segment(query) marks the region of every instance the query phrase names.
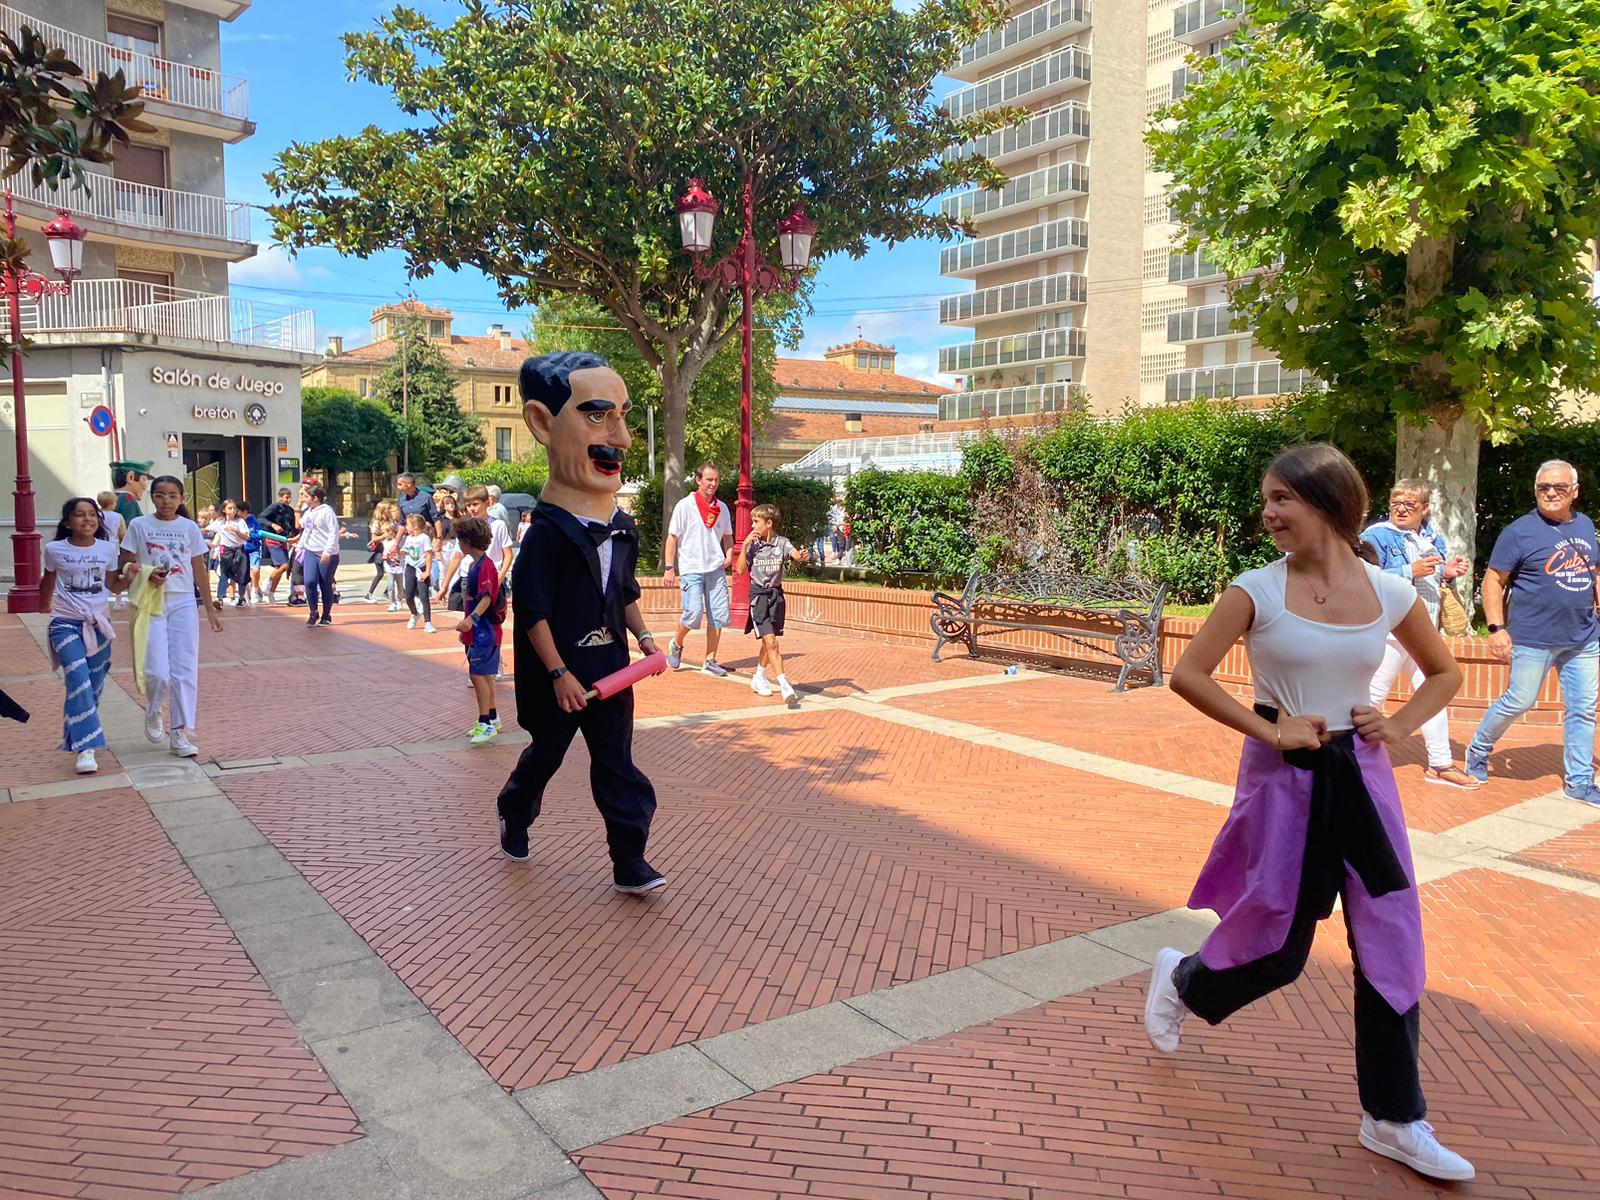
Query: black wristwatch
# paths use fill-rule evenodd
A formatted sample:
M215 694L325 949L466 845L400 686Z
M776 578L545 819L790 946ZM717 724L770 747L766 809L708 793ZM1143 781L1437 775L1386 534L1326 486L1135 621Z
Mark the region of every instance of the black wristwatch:
M549 676L552 681L557 680L563 676L569 674L569 669L563 666L553 669L549 671Z
M1498 624L1490 623L1486 625L1487 632L1492 635L1503 630L1505 626Z

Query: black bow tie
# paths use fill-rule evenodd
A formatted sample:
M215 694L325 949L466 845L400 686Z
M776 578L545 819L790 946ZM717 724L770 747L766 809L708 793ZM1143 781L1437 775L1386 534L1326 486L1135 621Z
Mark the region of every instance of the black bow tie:
M613 537L621 535L626 532L621 519L622 515L620 512L614 516L610 524L603 524L584 521L583 526L596 548L602 545Z

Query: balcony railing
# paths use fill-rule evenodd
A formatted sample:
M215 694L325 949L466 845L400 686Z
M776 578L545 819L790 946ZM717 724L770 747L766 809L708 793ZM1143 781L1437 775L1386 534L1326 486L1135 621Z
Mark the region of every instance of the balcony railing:
M1069 382L1049 384L949 393L939 397L939 420L944 421L972 420L984 417L994 418L1079 410L1085 405L1082 387Z
M960 62L963 67L1006 53L1038 39L1080 31L1088 26L1092 18L1092 7L1088 0L1050 0L1015 15L1003 26L963 49Z
M1061 105L1040 111L1022 125L997 131L945 151L943 157L947 162L981 155L997 164L1022 153L1036 153L1055 145L1084 140L1090 136L1089 106L1077 101L1069 101Z
M51 46L62 50L92 78L97 73L113 75L120 70L128 84L142 87L146 99L243 120L248 119L248 90L246 80L203 67L177 62L124 49L42 21L0 3L0 30L15 39L23 25L29 26Z
M1171 313L1167 317L1167 342L1178 344L1228 338L1243 335L1251 328L1246 317L1225 302L1187 308Z
M941 274L959 275L1002 263L1019 263L1052 255L1083 250L1088 247L1088 222L1079 218L1060 218L1054 221L947 247L941 251Z
M30 334L81 332L126 332L304 352L316 352L314 313L220 295L199 293L124 279L78 279L67 296L48 296L22 305L23 329Z
M941 298L940 306L940 323L953 325L1003 315L1086 303L1087 280L1084 274L1068 272Z
M1284 370L1280 362L1273 360L1209 367L1193 368L1167 374L1165 382L1165 398L1168 403L1183 403L1195 400L1291 394L1322 389L1326 386L1307 370Z
M1039 98L1045 93L1090 82L1090 53L1076 46L1070 46L951 93L944 102L945 109L954 117L965 117L995 106L1022 103L1031 98Z
M1190 283L1211 279L1221 279L1225 277L1223 270L1205 257L1204 248L1188 253L1174 251L1169 255L1168 283Z
M51 207L68 209L73 215L142 229L249 244L251 237L249 205L216 196L162 188L119 180L103 174L85 173L83 189L64 184L57 188L34 184L26 171L13 177L9 185L16 198Z
M1173 36L1176 41L1192 46L1200 45L1238 28L1245 0L1191 0L1191 2L1179 5L1173 13Z
M1088 165L1077 162L1065 162L1014 177L997 189L970 189L948 197L941 202L941 215L954 220L977 220L1003 212L1085 195L1089 189Z
M1067 327L992 338L940 348L940 372L961 375L976 371L1015 365L1033 365L1084 357L1086 352L1085 332L1082 328Z

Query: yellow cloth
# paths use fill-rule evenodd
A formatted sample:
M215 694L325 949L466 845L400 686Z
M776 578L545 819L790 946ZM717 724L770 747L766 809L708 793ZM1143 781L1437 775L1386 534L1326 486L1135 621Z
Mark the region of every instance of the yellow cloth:
M149 626L152 618L164 614L165 602L164 582L155 584L150 580L156 568L143 564L129 591L132 612L133 666L136 685L141 695L147 695L144 678L144 670Z

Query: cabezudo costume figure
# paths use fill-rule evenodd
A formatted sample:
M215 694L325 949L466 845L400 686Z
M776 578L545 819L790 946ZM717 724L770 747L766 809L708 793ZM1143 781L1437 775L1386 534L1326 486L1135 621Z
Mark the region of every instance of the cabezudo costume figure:
M638 540L634 520L616 507L624 453L631 443L625 417L631 405L624 380L598 354L560 352L526 359L518 376L525 423L548 452L550 476L532 516L512 571L516 697L519 723L533 737L498 796L501 852L518 862L529 858L528 829L541 811L544 789L559 768L574 735L581 731L590 750L592 795L605 823L616 889L642 895L667 882L643 857L656 802L653 787L632 761L633 697L629 688L606 700L585 700L593 681L628 666L630 632L646 654L656 649L640 613L636 571Z

